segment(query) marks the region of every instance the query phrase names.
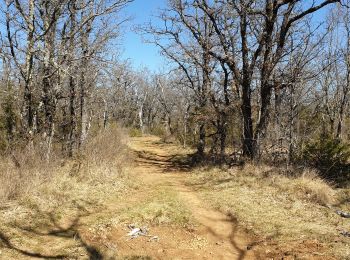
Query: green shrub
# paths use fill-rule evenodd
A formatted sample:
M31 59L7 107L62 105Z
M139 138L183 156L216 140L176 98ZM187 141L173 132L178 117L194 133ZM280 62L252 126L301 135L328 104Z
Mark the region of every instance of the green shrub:
M350 152L350 145L341 141L341 140L333 138L329 136L321 136L316 140L310 141L306 144L302 150L300 158L306 166L314 168L318 170L321 176L327 179L332 180L337 180L346 178L349 174L350 170L349 164Z
M140 129L136 128L132 128L130 129L129 129L128 133L130 137L141 137L142 135L142 131Z

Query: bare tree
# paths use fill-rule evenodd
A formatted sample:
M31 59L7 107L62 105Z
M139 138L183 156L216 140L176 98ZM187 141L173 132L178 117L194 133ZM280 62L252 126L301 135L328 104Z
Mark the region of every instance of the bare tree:
M310 7L301 6L298 1L275 1L269 0L256 2L254 1L222 1L212 4L208 1L204 0L197 0L192 2L205 12L212 23L218 40L217 46L210 51L211 55L228 65L241 89L242 93L241 102L241 107L243 119L243 154L253 159L257 154L259 140L264 137L269 119L271 99L272 91L274 87L273 80L274 70L285 54L286 50L287 40L291 32L291 28L307 16L321 9L328 5L338 2L337 0L327 0L317 4L313 3ZM251 94L253 87L253 80L257 70L258 70L260 89L260 102L259 115L254 129L252 113ZM196 28L192 26L192 34L196 38L199 44L204 45L204 40L201 36ZM192 16L184 11L183 7L181 10L183 22L188 24ZM183 1L178 1L180 5Z

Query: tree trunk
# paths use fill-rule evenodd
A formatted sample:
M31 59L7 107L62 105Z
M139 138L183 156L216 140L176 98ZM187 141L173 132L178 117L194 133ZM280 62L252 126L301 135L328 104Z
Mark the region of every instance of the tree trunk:
M247 82L243 82L242 87L242 103L241 108L243 119L243 156L253 159L255 155L255 142L253 134L252 112L251 104L250 89L250 83L249 81Z
M226 113L223 113L220 126L220 132L219 130L220 136L220 154L221 158L224 158L226 149L226 145L227 131L227 117Z
M141 104L138 115L139 117L139 125L142 135L144 134L144 130L143 117L143 104Z
M81 73L80 92L80 135L79 146L83 145L87 137L88 133L88 114L87 103L86 101L87 97L85 87L86 89L86 83L85 78L86 76L84 72ZM85 69L83 68L82 68L83 70Z
M54 93L54 87L53 85L55 81L53 77L54 51L55 51L56 25L56 17L52 17L52 16L48 10L49 6L44 6L44 14L43 18L44 22L44 30L46 34L44 38L44 52L43 73L43 77L42 81L43 87L42 91L43 91L42 101L43 103L45 116L44 123L44 133L47 152L46 154L46 158L49 159L51 151L52 141L54 134L54 120L56 111L57 101L56 97L56 93Z
M76 87L76 82L73 76L70 76L69 83L70 94L69 97L69 129L68 150L68 154L71 158L73 156L73 152L75 143L76 133L76 113L75 106L76 92L75 85Z
M199 138L197 148L197 154L200 156L198 157L202 157L204 156L204 152L206 143L206 138L205 123L200 123L199 130Z
M68 154L71 158L73 155L74 148L76 141L76 111L75 107L76 99L76 81L75 77L77 70L75 64L73 60L75 56L74 54L75 46L75 35L74 35L76 28L76 6L74 1L72 5L70 16L70 24L69 47L69 52L68 54L70 59L70 63L69 86L69 126L68 141L67 139L68 145Z
M260 141L266 136L266 132L269 120L270 111L271 99L272 91L272 87L268 82L264 82L261 87L261 95L260 93L261 100L261 104L259 114L259 118L255 132L254 136L255 142L254 153L254 157L258 156Z
M88 86L89 84L87 79L88 77L88 72L89 60L88 56L90 51L89 50L89 37L91 30L92 25L91 19L86 25L81 28L81 39L82 53L83 55L81 64L80 83L80 135L79 146L83 145L88 135L89 121L88 109L87 105L88 93ZM91 3L89 7L89 11L88 15L91 16L92 14L92 8ZM91 81L91 76L90 79Z
M35 28L34 25L35 21L34 4L34 0L30 0L28 4L29 6L28 22L27 27L28 25L27 46L26 54L25 71L25 77L24 98L23 115L25 122L24 126L27 133L32 131L33 126L34 114L33 104L32 81L33 60L34 50L34 32Z

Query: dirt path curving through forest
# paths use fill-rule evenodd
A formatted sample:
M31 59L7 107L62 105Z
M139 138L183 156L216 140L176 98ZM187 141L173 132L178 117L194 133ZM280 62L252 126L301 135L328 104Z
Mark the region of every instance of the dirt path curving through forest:
M144 189L150 189L150 190L162 188L169 189L176 193L184 204L190 211L196 223L194 230L177 229L166 227L159 227L153 228L153 231L159 235L160 239L159 243L150 243L142 240L127 242L119 236L123 234L116 233L114 238L119 238L117 242L121 255L127 256L131 249L135 255L146 255L152 257L152 259L258 259L257 253L253 249L254 240L250 236L240 228L235 218L213 209L200 199L194 188L186 185L186 181L189 177L189 168L184 164L179 164L177 158L186 154L181 153L179 148L174 145L161 143L158 137L151 136L132 138L130 146L136 155L136 165L134 170L145 185Z

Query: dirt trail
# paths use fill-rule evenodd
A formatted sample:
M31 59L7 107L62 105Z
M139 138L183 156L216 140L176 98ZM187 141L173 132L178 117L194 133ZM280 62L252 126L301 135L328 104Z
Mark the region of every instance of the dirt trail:
M167 189L171 189L177 193L186 206L191 212L195 220L198 224L194 230L174 230L170 228L165 228L159 227L152 230L160 235L161 239L159 243L145 244L139 241L133 241L133 243L128 243L120 239L118 245L120 252L134 250L136 254L150 256L155 259L257 259L257 253L252 250L253 239L249 236L238 227L237 222L233 216L228 216L220 212L210 208L206 203L199 198L195 190L185 184L188 177L188 171L185 166L176 164L175 158L182 155L178 148L174 145L161 143L158 137L148 136L144 137L133 138L130 143L130 147L137 155L135 171L149 189L159 186Z
M241 229L233 216L228 216L211 208L199 198L196 189L186 184L190 176L190 168L179 161L186 157L186 151L174 145L161 143L158 137L148 136L131 139L129 146L134 151L136 163L130 167L135 175L137 186L140 179L143 184L121 197L115 196L112 190L110 200L104 201L104 206L95 208L92 204L90 211L77 203L77 208L67 209L67 213L59 215L53 211L48 213L38 209L32 212L34 219L29 219L6 230L6 235L0 231L0 259L99 259L156 259L167 260L186 259L190 260L203 259L223 260L246 259L267 259L254 248L254 239ZM123 221L119 222L119 218L124 212L128 213L141 204L148 201L163 204L154 196L166 190L170 195L178 198L179 202L176 206L176 210L183 206L190 211L195 224L184 227L161 224L149 227L151 236L159 236L159 241L151 242L148 237L141 237L131 240L126 237L128 230ZM133 221L133 215L128 215L125 221Z

